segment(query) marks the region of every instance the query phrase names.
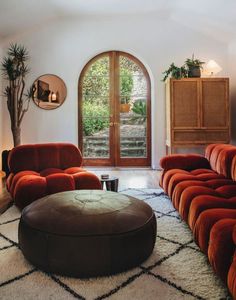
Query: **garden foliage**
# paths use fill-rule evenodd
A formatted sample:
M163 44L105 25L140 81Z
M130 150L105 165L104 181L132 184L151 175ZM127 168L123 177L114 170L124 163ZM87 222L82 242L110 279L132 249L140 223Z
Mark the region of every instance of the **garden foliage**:
M109 80L110 76L109 57L102 57L91 64L87 71L83 80L83 102L82 106L83 124L83 131L86 136L91 135L104 129L109 126L109 118L110 88L109 90L110 84ZM121 57L120 62L120 89L121 103L129 103L133 87L133 72L136 66L132 63L126 57Z

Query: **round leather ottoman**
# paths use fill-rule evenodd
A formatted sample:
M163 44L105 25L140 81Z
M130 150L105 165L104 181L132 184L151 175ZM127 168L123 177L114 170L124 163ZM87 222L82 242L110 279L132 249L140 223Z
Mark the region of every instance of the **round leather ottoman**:
M136 199L132 197L109 191L95 190L77 190L54 194L40 199L32 203L23 210L19 226L19 241L20 247L25 257L34 265L48 272L77 277L88 277L105 275L117 273L128 269L138 265L146 259L152 252L155 243L156 233L156 219L151 207L144 202Z

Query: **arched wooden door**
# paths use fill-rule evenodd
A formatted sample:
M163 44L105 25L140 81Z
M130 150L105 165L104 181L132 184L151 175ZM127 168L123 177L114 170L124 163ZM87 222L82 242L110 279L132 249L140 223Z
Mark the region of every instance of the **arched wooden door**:
M79 146L82 151L84 160L84 165L97 166L150 166L151 162L151 118L150 79L147 71L143 64L136 58L130 54L118 51L110 51L98 55L88 62L81 74L79 81L79 108L78 113L79 127Z

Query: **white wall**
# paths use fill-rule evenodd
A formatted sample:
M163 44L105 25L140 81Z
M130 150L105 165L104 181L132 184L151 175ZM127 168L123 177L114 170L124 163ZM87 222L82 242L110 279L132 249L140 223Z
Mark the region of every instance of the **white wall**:
M231 90L230 88L231 104L231 133L232 143L235 144L236 144L236 98L236 70L235 66L236 56L236 38L235 41L230 43L228 51L228 61L230 78L230 82Z
M191 57L193 51L196 57L206 61L210 59L216 60L223 68L222 76L227 76L227 46L209 37L178 24L173 21L161 19L153 14L149 15L120 17L84 17L80 19L59 19L55 22L44 26L24 35L16 37L15 41L24 44L29 50L31 59L30 63L31 71L28 77L29 85L39 76L46 73L52 73L61 77L66 83L68 92L67 99L61 107L52 111L46 111L38 108L32 102L29 110L25 116L22 126L22 143L33 143L55 141L67 141L77 144L78 140L78 125L77 112L78 78L83 67L92 57L101 52L109 50L119 50L131 53L142 61L148 69L152 83L152 166L156 168L160 159L165 153L165 114L164 85L161 81L162 73L172 62L181 65L187 57ZM5 148L12 147L12 142L8 115L3 113L4 122L3 143ZM8 48L8 43L4 46Z

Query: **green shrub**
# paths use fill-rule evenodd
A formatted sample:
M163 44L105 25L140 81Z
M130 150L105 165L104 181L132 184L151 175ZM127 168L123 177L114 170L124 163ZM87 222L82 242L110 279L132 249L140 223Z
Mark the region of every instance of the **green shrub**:
M126 104L124 103L128 104L129 103L131 99L131 95L133 87L133 79L132 72L128 69L122 68L120 71L120 76L121 74L120 81L120 87L121 103Z
M85 135L88 136L100 131L108 127L109 125L109 108L108 106L101 103L99 104L92 103L88 101L84 101L83 106L83 130Z
M146 103L145 101L140 99L140 100L135 101L133 106L132 109L132 111L136 114L132 117L132 121L136 122L138 124L142 124L146 122L146 117L147 119L146 113L147 115L146 109Z
M101 101L105 102L107 97L109 96L110 83L109 74L109 57L105 57L100 59L93 63L87 71L85 76L83 80L83 95L84 99L90 101L93 96L97 97ZM120 66L120 89L121 103L130 103L133 86L133 73L135 70L135 65L129 63L129 60L126 58L124 58Z

